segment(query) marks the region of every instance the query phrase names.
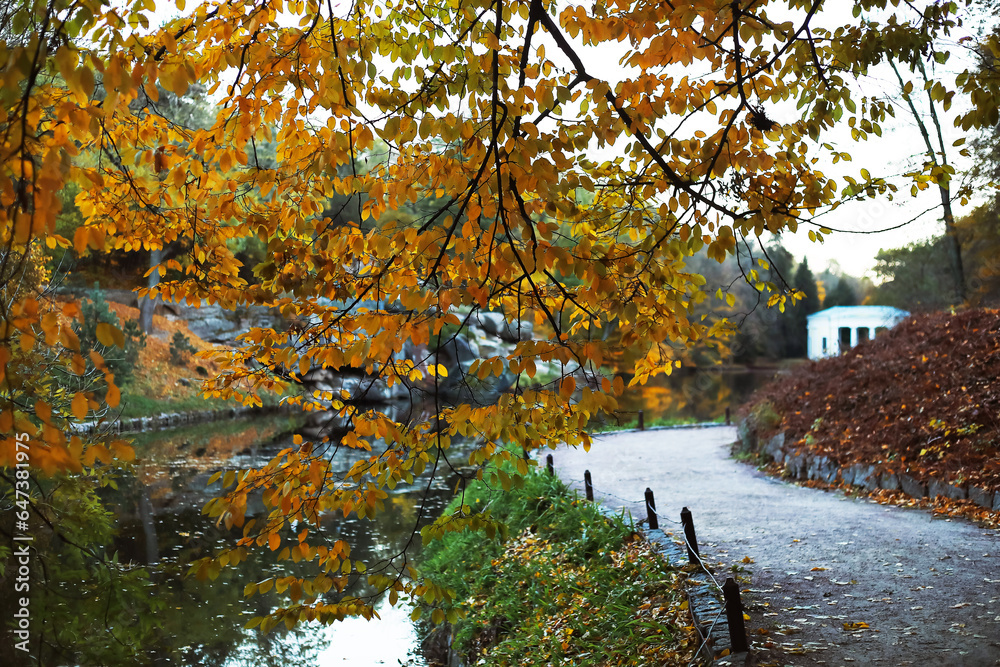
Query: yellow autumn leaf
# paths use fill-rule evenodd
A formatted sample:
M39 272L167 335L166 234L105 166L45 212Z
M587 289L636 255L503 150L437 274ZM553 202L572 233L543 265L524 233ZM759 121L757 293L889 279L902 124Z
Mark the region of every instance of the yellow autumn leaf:
M125 441L121 440L116 440L111 443L111 450L117 460L130 462L135 459L135 449Z

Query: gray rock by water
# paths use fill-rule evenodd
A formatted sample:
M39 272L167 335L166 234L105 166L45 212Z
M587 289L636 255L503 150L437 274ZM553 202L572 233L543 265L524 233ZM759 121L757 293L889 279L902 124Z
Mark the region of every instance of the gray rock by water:
M487 335L500 336L506 325L506 321L503 315L499 313L484 312L480 312L473 315L470 320L474 325L478 324Z
M500 333L500 338L508 342L518 342L524 340L531 340L533 336L533 322L525 320L516 320L507 324Z

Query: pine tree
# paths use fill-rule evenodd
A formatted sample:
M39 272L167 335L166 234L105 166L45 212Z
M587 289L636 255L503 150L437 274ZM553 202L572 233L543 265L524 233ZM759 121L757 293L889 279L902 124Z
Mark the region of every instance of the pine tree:
M839 278L834 289L829 292L823 302L823 309L838 306L851 306L858 305L858 298L848 282L843 278Z
M796 358L806 356L807 350L807 317L820 309L820 303L818 289L815 278L808 265L808 261L805 257L796 269L792 282L793 287L804 294L803 298L795 303L789 310L791 329L788 345L787 356Z

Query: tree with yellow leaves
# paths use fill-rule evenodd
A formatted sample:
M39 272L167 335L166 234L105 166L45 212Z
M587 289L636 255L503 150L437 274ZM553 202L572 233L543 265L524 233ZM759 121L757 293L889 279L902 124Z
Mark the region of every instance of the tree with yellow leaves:
M627 348L635 362L630 382L637 384L677 367L676 347L728 334L730 325L691 317L692 308L710 296L703 277L684 271L684 259L702 251L721 262L741 243L750 250L766 232L827 233L812 217L859 193L890 195L897 187L863 170L845 189L817 166L845 155L823 139L839 123L849 123L855 140L876 139L892 109L886 99L859 97L857 82L886 57L903 67L946 55L936 41L961 23L959 3L859 0L852 20L838 21L838 7L822 0L596 0L583 5L537 0L356 0L349 5L313 0L231 0L177 5L180 16L153 28L151 0L122 7L99 0L28 2L13 17L14 32L27 38L1 47L0 238L9 259L37 244L153 252L182 239L188 254L168 259L152 271L177 270L183 279L155 282L140 295L178 301L275 306L301 327L249 330L240 349L222 355L228 369L206 385L206 394L258 404L260 388L282 388L314 369L352 369L429 396L433 415L404 424L330 394L305 400L340 414L348 428L339 445L367 452L343 477L331 473L327 442L302 442L262 468L225 473L222 495L205 509L214 519L243 532L236 545L193 568L209 577L255 548L316 564L315 578L281 578L290 602L254 625L372 614L371 602L338 594L359 576L391 595L444 596L432 583L409 580L406 552L376 565L350 560L350 545L313 532L325 515L366 517L382 509L387 488L447 465L451 440L469 436L479 443L469 459L476 475L508 485L529 466L505 444L529 451L564 443L587 446L590 418L614 410L624 382L603 372L604 361ZM481 380L510 371L514 385L495 402L444 401L439 356L456 335L487 311L533 324L546 336L521 338L511 353L477 360L462 371ZM17 404L4 393L0 414L5 435L0 464L13 463L13 427L48 443L36 463L44 471L73 466L86 454L40 404ZM78 368L70 326L27 294L3 305L3 363L38 346L61 345ZM204 85L219 105L210 128L185 127L157 112L158 86L180 96L193 84ZM77 204L87 220L71 240L54 234L60 188L71 180L83 186ZM954 92L970 99L959 121L967 130L989 122L998 90L974 88L970 74ZM267 245L268 260L253 269L259 280L248 285L232 247L252 237ZM469 510L433 523L424 533L493 526L488 514ZM768 262L760 254L745 278L773 304L783 305L786 289L761 278ZM326 204L338 196L357 203L357 218L381 224L336 223ZM389 154L368 170L357 169L358 158L382 140ZM72 416L83 418L99 405L84 391L71 399ZM545 385L532 381L542 362L568 370ZM259 493L270 514L247 519L248 497ZM924 187L948 176L941 169L910 175ZM420 199L427 203L417 218L390 215ZM277 147L273 162L259 157L264 141ZM107 404L118 400L110 373ZM599 335L613 321L620 335ZM607 75L609 58L621 66Z

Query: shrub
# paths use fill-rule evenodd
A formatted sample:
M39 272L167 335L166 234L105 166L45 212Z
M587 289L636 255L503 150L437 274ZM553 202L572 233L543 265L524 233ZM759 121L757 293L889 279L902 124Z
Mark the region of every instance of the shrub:
M676 664L676 659L692 642L681 582L684 575L661 559L622 517L607 519L593 504L580 499L556 478L542 473L528 473L522 486L503 493L475 480L447 510L437 524L486 506L491 518L504 524L509 540L492 538L479 532L449 532L427 545L422 555L421 573L449 591L438 596L439 603L423 607L436 623L446 619L454 625L439 636L454 638L452 646L472 664L522 665L581 664ZM650 617L648 609L657 609L657 618ZM683 655L683 665L693 656ZM675 661L664 660L673 654Z
M75 323L74 332L79 336L81 353L88 364L88 369L93 369L93 365L89 358L89 351L96 351L103 357L106 365L115 377L115 383L120 386L127 384L133 377L140 351L146 346L146 334L142 332L136 320L127 320L124 325L120 324L118 317L109 307L103 296L103 292L95 286L91 298L81 303L82 322ZM97 325L103 322L120 328L124 334L125 344L124 349L116 346L107 347L99 342L96 333Z
M175 365L186 366L191 354L197 351L195 347L191 345L189 338L178 331L174 333L169 349L171 363Z
M768 399L755 404L751 410L751 417L755 419L758 426L762 432L770 432L778 427L782 420L781 415L775 410L775 406Z

